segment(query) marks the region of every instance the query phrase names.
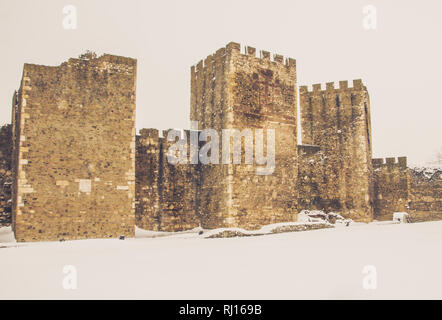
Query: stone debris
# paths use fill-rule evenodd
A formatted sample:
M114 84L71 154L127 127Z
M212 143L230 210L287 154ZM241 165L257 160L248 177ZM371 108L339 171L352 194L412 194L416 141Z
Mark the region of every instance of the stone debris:
M327 213L319 210L302 210L298 215L298 221L306 223L317 222L330 223L328 224L348 226L353 223L353 219L347 219L339 214L332 212Z
M255 236L259 236L282 233L291 232L296 232L314 230L322 229L327 228L335 228L332 224L322 221L323 222L303 223L281 223L264 227L258 230L253 230L253 231L235 228L231 229L211 230L207 232L209 234L204 237L208 239L217 238L247 237Z

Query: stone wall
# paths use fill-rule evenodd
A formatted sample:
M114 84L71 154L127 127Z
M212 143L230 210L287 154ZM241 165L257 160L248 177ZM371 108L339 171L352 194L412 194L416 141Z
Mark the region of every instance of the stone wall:
M7 124L0 128L0 226L6 226L10 225L11 221L11 189L12 177L11 166L12 148L11 125Z
M371 221L373 217L373 191L371 158L372 153L371 140L370 105L368 92L361 80L354 80L352 88L348 87L347 81L339 81L339 88L335 88L334 83L327 83L324 91L319 84L315 84L310 92L306 86L300 86L301 125L302 131L302 143L320 146L324 156L322 172L323 176L322 196L322 202L326 211L333 211L341 213L344 217L359 221Z
M212 128L219 132L223 129L236 129L240 131L247 129L254 131L256 140L256 129L264 129L264 137L267 133L267 129L275 129L275 164L274 173L267 175L257 174L257 163L246 165L243 157L241 164L202 165L201 207L205 212L200 212L203 228L229 227L241 227L247 229L256 229L266 224L296 220L297 212L297 107L296 64L294 59L285 59L280 55L274 55L272 60L269 52L261 51L260 58L256 57L256 50L250 47L246 48L244 53L240 53L240 44L230 43L191 69L191 120L199 121L199 129ZM244 145L241 153L244 157Z
M424 168L422 169L410 169L410 196L409 211L413 220L413 221L442 220L442 169L432 169Z
M394 212L408 212L409 199L410 193L410 174L407 165L407 157L398 157L397 162L395 158L377 159L373 159L372 164L373 164L374 180L374 219L379 220L392 220Z
M163 137L159 136L158 129L142 129L137 137L136 172L136 225L142 229L158 231L180 231L192 229L198 227L200 223L198 213L199 201L198 197L200 175L199 170L200 166L196 164L181 163L171 164L167 158L169 147L175 142L166 140L169 130L163 132ZM189 145L190 131L185 129L186 140L182 136L180 140L185 148L187 159L190 151ZM170 154L178 158L178 151Z
M413 222L433 220L442 220L442 171L439 169L423 168L419 169L412 169L407 167L407 157L398 157L397 162L395 158L379 159L373 159L375 204L374 209L374 218L378 220L391 220L394 212L408 212Z
M12 222L16 241L36 241L134 236L135 200L135 127L136 60L106 54L98 58L92 55L85 55L78 59L72 59L55 67L25 64L20 89L14 97L13 110L13 137L14 143L13 169L14 173Z
M307 145L298 145L298 206L299 210L325 210L322 196L325 191L323 181L324 175L323 171L324 167L324 155L319 146Z

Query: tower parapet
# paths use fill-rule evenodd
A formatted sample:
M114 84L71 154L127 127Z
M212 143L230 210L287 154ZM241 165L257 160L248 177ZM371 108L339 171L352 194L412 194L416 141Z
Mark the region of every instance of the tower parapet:
M389 168L393 168L397 167L403 169L407 169L407 157L396 157L398 158L392 157L388 157L390 158L376 158L372 159L372 161L373 169L384 168L384 167Z
M348 86L348 80L340 81L336 84L335 82L327 82L324 89L323 84L317 83L318 84L313 84L311 89L307 85L300 86L300 95L307 94L314 94L320 92L324 93L328 91L342 92L348 90L352 91L367 90L361 79L354 79L353 82L353 86L351 87Z

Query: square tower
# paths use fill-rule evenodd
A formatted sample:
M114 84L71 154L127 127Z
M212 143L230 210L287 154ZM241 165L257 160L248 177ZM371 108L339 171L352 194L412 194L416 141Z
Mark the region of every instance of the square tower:
M254 151L256 151L257 130L263 129L265 138L268 128L275 131L275 170L269 175L260 175L256 173L257 164L255 154L253 164L244 164L244 143L242 147L242 164L210 164L201 166L201 178L200 213L203 228L240 227L247 229L256 229L267 224L297 220L297 95L296 60L289 58L285 60L282 55L274 54L272 60L269 52L261 51L260 57L256 57L256 49L248 46L243 54L238 43L230 43L191 68L191 120L198 121L199 129L215 129L221 138L222 129L252 130L254 135Z
M370 102L368 92L360 79L353 81L353 87L349 87L347 81L339 81L339 88L335 88L334 83L327 83L324 91L319 84L313 84L313 90L309 91L306 86L300 86L300 96L302 139L303 144L320 146L324 157L321 170L322 180L319 184L321 197L318 207L327 211L333 211L342 213L342 215L357 221L371 221L373 217L373 186L371 128L370 115Z
M135 122L136 60L106 54L98 58L90 53L78 59L71 59L57 67L25 64L20 89L14 97L13 108L13 213L12 217L13 229L17 241L48 241L64 239L105 238L134 235L135 161Z

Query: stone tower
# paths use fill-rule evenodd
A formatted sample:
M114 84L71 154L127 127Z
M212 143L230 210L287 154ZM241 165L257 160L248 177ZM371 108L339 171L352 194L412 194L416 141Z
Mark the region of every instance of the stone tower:
M256 129L273 129L275 133L275 164L274 173L267 175L257 175L256 170L257 164L249 165L243 164L213 164L201 166L200 214L203 228L230 227L240 227L248 229L256 229L263 225L280 222L295 221L297 216L297 94L296 63L294 59L284 59L281 55L275 54L272 60L269 52L261 51L260 57L256 57L256 50L248 46L243 54L238 43L230 43L191 68L191 120L198 121L199 129L213 128L221 134L221 129L252 129L256 143ZM244 161L244 144L242 155Z
M324 91L319 84L314 84L312 92L308 90L306 86L300 86L300 96L302 139L303 145L314 145L319 146L324 156L321 171L322 180L319 184L321 198L320 196L318 207L327 211L337 211L357 221L371 221L373 217L373 201L372 154L370 113L370 104L368 92L361 80L354 80L352 89L346 81L339 81L339 88L335 88L334 83L327 83Z
M25 64L20 88L13 101L13 169L15 178L13 184L13 229L17 241L39 241L68 239L105 238L122 236L134 236L135 184L135 116L136 60L106 54L98 58L88 54L55 67Z

